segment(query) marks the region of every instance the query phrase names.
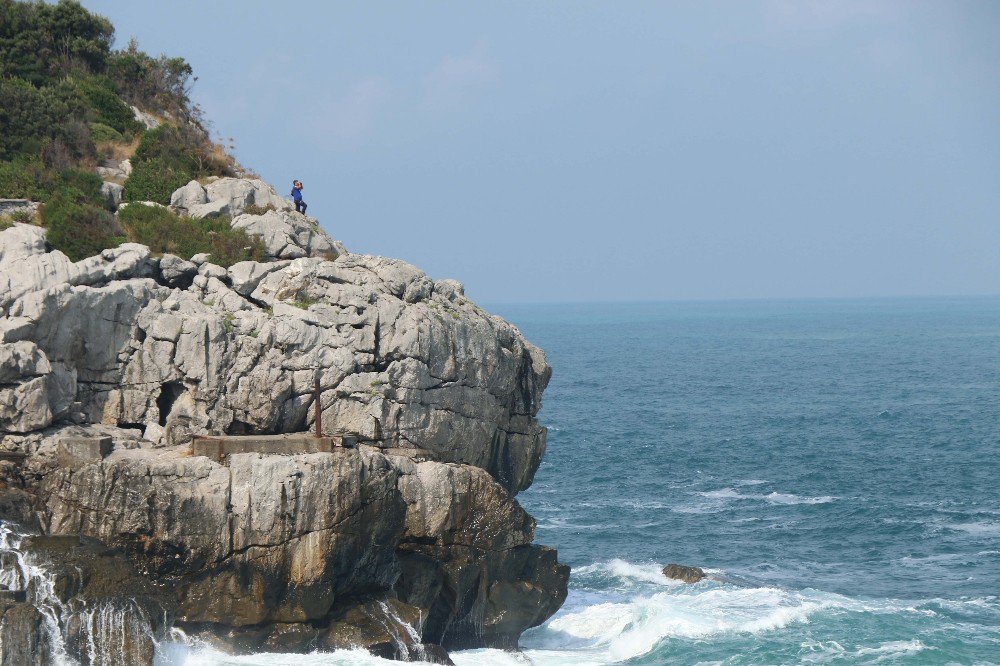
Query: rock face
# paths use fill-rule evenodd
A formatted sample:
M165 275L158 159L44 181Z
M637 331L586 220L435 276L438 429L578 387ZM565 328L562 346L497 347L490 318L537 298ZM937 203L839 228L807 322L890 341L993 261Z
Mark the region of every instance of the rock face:
M476 307L449 282L436 282L403 261L359 255L341 255L334 261L311 258L265 263L241 262L227 270L206 262L194 274L175 258L153 259L143 245L127 244L74 264L59 252L45 252L41 228L17 224L0 235L0 271L10 256L19 269L1 273L8 287L0 296L8 316L0 321L0 343L33 342L52 368L58 368L58 382L41 380L36 371L22 373L20 381L32 382L31 401L61 407L72 378L69 402L77 402L89 422L163 427L165 444L187 442L194 433L235 434L296 432L313 427L313 379L320 377L323 421L328 429L353 432L378 447L428 449L442 460L471 464L488 471L513 493L529 485L545 448L545 431L534 420L550 371L541 352L524 340L514 327ZM16 433L47 426L47 417L35 424L4 427Z
M191 182L174 195L174 206L187 212L218 203L236 215L233 225L261 236L273 261L238 263L226 270L206 257L151 256L146 247L129 243L76 263L46 246L43 229L19 223L0 233L0 449L27 455L22 467L0 469L18 489L5 520L36 520L43 534L83 536L116 549L143 580L157 580L173 617L184 627L233 649L305 650L363 645L384 656L432 658L435 647L515 646L520 632L547 619L565 599L568 570L552 550L532 544L534 523L512 497L531 483L545 448L545 430L534 419L551 372L542 353L509 324L474 305L455 280L434 280L403 261L348 253L308 218L283 208L239 215L248 206L269 207L273 188L223 178L205 187ZM300 455L236 454L221 463L189 453L195 435L292 433L314 428L315 381L324 431L356 434L360 447ZM111 437L111 456L66 457L63 438ZM35 621L29 609L8 610L19 627Z
M552 615L564 599L568 570L556 562L554 551L531 544L534 522L488 474L478 468L427 462L417 464L402 456L386 456L374 447L290 456L242 454L232 455L227 466L172 450L120 450L106 460L72 468L56 467L45 455L48 439L31 471L44 478L41 495L46 498L47 532L88 535L131 554L144 573L174 591L177 621L194 630L211 630L237 649L304 649L318 641L330 647L346 647L344 616L375 599L395 598L397 618L409 610L423 617L422 640L451 647L478 645L511 646L523 630Z
M171 198L171 206L180 213L197 218L224 215L236 216L242 214L250 205L262 209L268 208L280 211L292 210L292 204L277 194L271 186L259 179L221 178L203 186L195 179L174 192Z
M232 220L232 227L241 230L250 235L261 236L268 257L275 259L294 259L304 257L319 257L331 259L347 253L342 244L333 240L321 231L315 219L293 211L268 211L261 215L241 214Z

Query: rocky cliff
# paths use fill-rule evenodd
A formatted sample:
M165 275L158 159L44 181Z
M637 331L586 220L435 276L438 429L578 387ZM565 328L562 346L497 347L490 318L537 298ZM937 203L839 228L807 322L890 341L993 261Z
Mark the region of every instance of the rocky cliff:
M0 517L21 531L92 541L119 558L166 619L153 621L148 602L120 618L161 633L172 624L238 650L304 650L359 646L399 659L418 654L426 642L447 647L514 646L521 632L549 617L565 599L568 571L552 550L532 544L534 523L513 498L531 482L545 448L545 430L534 419L551 372L542 353L509 324L473 304L456 281L432 279L403 261L349 253L321 230L315 219L296 213L262 181L225 179L204 187L193 181L171 198L175 210L193 216L232 215L232 225L262 239L270 260L222 267L207 257L152 256L147 247L129 243L76 263L46 245L44 229L19 223L0 233L0 453L6 492L0 496ZM354 433L359 446L303 455L237 454L221 462L190 454L194 436L290 433L313 429L318 398L323 431ZM29 568L49 586L64 574L60 556L28 553L19 543L0 547L8 562L0 587L26 589ZM0 611L26 625L35 617L22 606L55 608L68 618L94 594L82 584L61 595L43 595L37 583L23 602L10 597ZM74 456L63 442L78 437L111 437L111 455ZM141 664L150 651L139 640L134 655Z

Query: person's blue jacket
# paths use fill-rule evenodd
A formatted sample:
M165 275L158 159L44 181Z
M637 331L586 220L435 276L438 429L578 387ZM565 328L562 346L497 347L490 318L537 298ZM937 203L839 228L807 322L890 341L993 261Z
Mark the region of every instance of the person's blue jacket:
M302 201L302 195L300 189L293 186L291 193L292 198L296 202Z

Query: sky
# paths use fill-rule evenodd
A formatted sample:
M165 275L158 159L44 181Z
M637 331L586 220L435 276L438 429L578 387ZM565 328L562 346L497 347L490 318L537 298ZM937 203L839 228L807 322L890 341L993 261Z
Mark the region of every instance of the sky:
M198 77L192 95L240 161L287 195L293 178L302 179L310 213L351 251L403 258L435 277L459 279L473 299L493 303L1000 294L1000 3L987 0L823 2L797 0L630 2L304 1L293 3L211 0L83 0L84 6L113 20L119 47L134 36L145 51L186 57Z

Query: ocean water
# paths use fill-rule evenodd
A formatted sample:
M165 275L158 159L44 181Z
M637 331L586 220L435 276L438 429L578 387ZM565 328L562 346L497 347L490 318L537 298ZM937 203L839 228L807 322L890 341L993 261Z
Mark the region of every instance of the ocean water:
M567 604L548 623L524 634L521 653L477 649L453 655L460 666L547 664L1000 664L1000 298L887 300L526 306L492 307L544 350L555 371L539 418L550 428L548 450L533 486L518 498L538 522L535 541L554 547L573 568ZM239 658L178 646L165 652L164 664L390 664L358 652L307 655L255 655ZM669 561L702 566L713 578L690 586L665 579L659 571Z

